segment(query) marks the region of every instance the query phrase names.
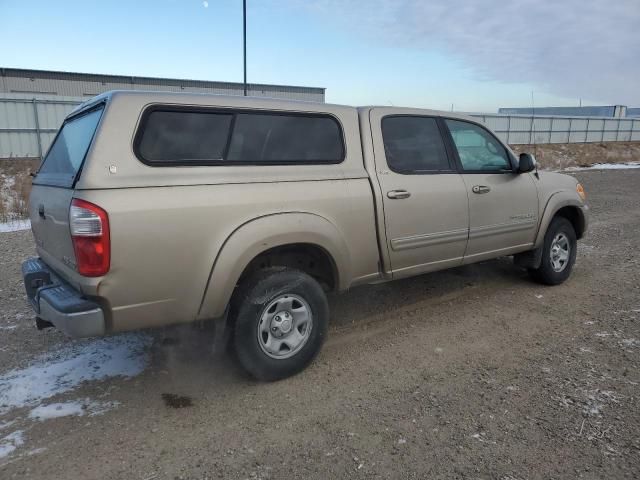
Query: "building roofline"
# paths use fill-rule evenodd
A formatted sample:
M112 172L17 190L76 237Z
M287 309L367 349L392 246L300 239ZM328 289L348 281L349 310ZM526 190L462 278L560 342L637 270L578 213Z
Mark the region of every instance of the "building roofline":
M204 88L219 87L242 87L243 83L233 82L170 78L158 77L136 76L101 74L31 69L25 69L0 67L0 77L12 76L26 78L58 79L63 80L115 82L121 83L140 84L152 84L178 86L199 87ZM287 85L252 83L248 83L247 86L252 89L263 89L280 88L303 92L324 93L327 89L323 87L314 87Z

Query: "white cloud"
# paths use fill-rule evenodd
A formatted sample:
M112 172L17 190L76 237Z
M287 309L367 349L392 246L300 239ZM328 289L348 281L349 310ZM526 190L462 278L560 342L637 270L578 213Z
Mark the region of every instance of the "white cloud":
M376 0L345 2L334 0L316 0L297 4L341 23L342 27L365 32L377 42L409 48L444 51L471 68L478 79L530 83L549 93L575 98L591 98L610 103L640 104L640 91L637 87L637 79L640 75L638 56L640 52L640 3L636 0L513 0Z
M208 8L209 4L210 3L206 0L204 0L202 3L202 4L204 8Z

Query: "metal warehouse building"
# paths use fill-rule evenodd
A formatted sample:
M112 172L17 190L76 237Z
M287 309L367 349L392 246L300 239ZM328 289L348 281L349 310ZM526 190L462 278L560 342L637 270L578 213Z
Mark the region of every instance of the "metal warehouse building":
M114 89L177 91L234 95L243 95L243 84L239 83L195 80L93 74L5 68L0 68L0 158L17 157L39 157L45 152L66 115L77 105L98 94ZM321 102L325 100L325 88L259 84L248 84L248 95L262 97L281 98Z
M622 105L613 105L609 106L586 106L564 107L527 107L499 108L498 113L511 115L516 114L522 115L551 116L573 116L596 117L606 117L621 118L629 116L629 110L638 110Z

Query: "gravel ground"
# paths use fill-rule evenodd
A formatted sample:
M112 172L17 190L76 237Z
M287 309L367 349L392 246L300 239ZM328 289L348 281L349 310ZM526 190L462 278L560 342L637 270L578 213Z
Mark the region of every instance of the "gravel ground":
M591 229L580 246L577 264L570 281L555 288L534 284L506 258L387 284L360 288L330 299L333 317L329 340L317 361L301 375L279 382L265 385L248 380L225 354L211 350L211 333L193 327L153 332L143 344L147 366L139 375L103 377L75 385L65 380L66 391L26 406L0 406L0 478L129 479L282 478L487 478L504 479L563 478L638 478L640 474L640 412L638 401L640 374L640 263L637 249L640 237L640 170L576 172L586 188L592 208ZM55 331L35 331L22 288L18 263L34 251L29 231L0 234L0 376L0 395L13 369L29 367L46 352L53 360L64 357L65 348L107 348L93 340L70 342ZM59 418L37 419L29 417L32 407L80 400L82 408L57 408ZM47 372L29 387L38 388ZM101 372L101 361L90 368Z

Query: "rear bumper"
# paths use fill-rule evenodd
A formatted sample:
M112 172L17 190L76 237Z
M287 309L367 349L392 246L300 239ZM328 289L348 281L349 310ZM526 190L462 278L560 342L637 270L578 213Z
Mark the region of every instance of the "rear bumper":
M22 274L26 292L33 309L38 317L52 324L67 335L73 337L87 337L104 335L105 331L104 313L101 307L95 302L86 298L79 292L61 279L39 258L30 258L22 264Z

